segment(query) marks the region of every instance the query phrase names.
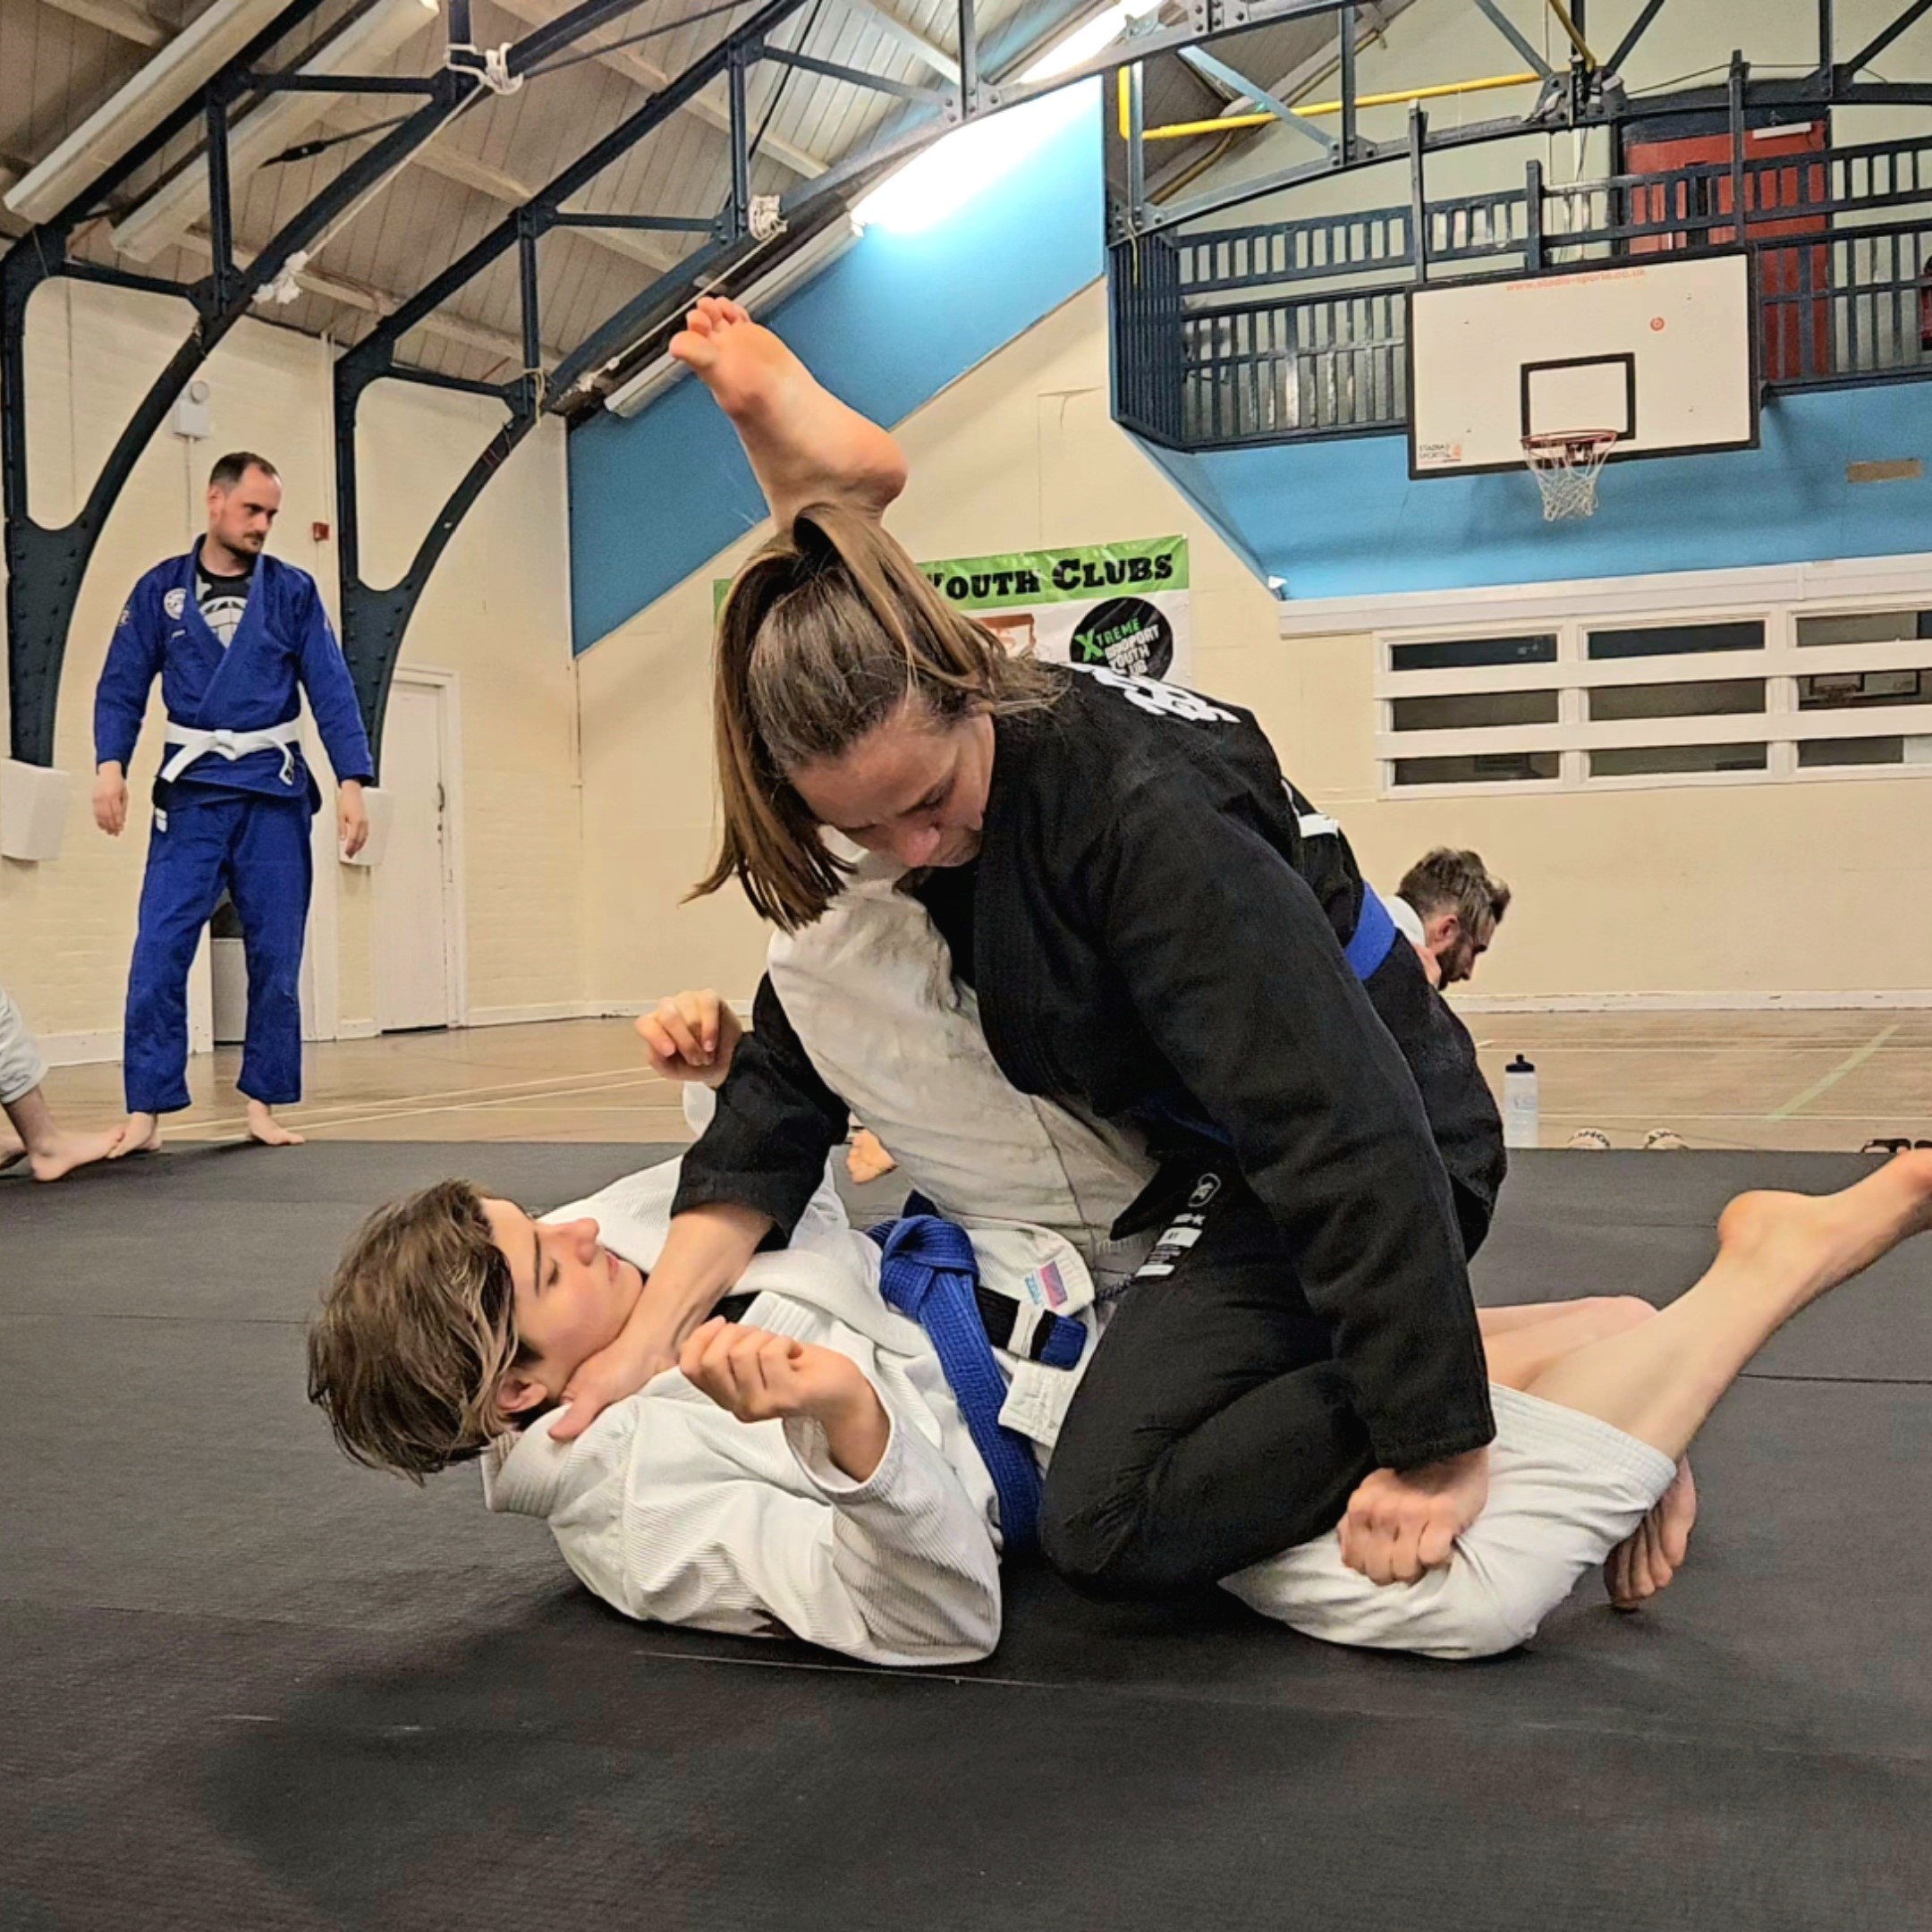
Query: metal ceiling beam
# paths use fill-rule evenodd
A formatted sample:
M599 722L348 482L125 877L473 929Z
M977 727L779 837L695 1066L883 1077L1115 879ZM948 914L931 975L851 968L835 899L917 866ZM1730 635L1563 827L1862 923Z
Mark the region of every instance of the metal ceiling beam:
M199 96L176 107L58 213L40 224L0 258L0 494L4 500L5 604L12 750L16 759L42 766L52 763L62 661L82 580L106 521L144 451L191 377L224 338L284 272L306 266L296 259L483 91L479 74L446 66L428 82L426 101L348 165L242 265L232 257L233 215L225 163L229 110L238 99L263 89L258 69L282 39L313 12L318 0L289 0L289 4L220 70ZM38 524L31 516L25 345L28 305L40 284L66 275L181 294L195 306L199 322L151 385L117 438L78 514L59 529ZM70 252L75 231L199 118L206 123L212 195L210 275L191 287L79 262ZM635 0L580 0L579 4L504 50L506 73L518 80L578 36L624 11ZM540 371L522 380L540 386Z
M1837 70L1845 79L1851 79L1877 57L1928 12L1932 12L1932 0L1912 0L1912 4L1904 6L1891 21Z
M608 42L623 38L620 32L584 35L581 44L586 50L597 48L598 63L619 73L648 94L656 95L670 85L673 77L632 48L612 47ZM831 165L826 159L778 136L767 134L758 151L808 180L825 174ZM681 109L728 135L733 128L728 103L708 91L684 103ZM559 11L552 0L491 0L500 9L527 24L540 25L555 17Z
M1542 54L1503 12L1497 0L1475 0L1476 6L1532 69L1546 80L1554 72Z
M482 193L508 207L530 199L533 190L513 177L441 142L434 140L411 157L409 164ZM151 15L121 0L44 0L44 4L90 21L122 38L146 46L159 46L170 37L167 30ZM611 253L659 272L675 263L677 255L640 236L587 231L584 238ZM329 111L322 125L333 132L365 132L391 118L345 98Z
M411 158L410 164L511 208L532 199L535 189L504 171L439 138L428 142ZM659 272L676 264L678 254L640 234L586 229L582 237L613 254ZM335 132L371 132L375 123L388 118L376 111L347 103L331 114L325 126Z
M434 519L399 581L381 590L361 579L356 420L361 397L368 386L394 373L396 344L466 284L513 250L520 267L520 306L524 335L532 337L539 322L535 263L538 243L565 218L564 205L707 89L723 80L734 106L733 194L710 244L649 285L661 301L674 288L687 294L708 258L745 242L750 232L748 150L752 132L744 80L750 55L806 5L809 0L767 0L764 5L562 171L538 196L509 215L414 297L337 360L334 373L342 640L378 767L391 680L410 618L448 543L488 482L570 384L588 349L581 343L557 367L549 384L535 374L503 386L502 398L511 413Z
M1665 4L1665 0L1648 0L1604 64L1612 73L1620 72Z
M335 376L343 641L377 758L391 679L411 616L438 561L468 510L543 414L564 411L576 388L664 325L699 286L718 286L767 246L749 230L745 72L765 53L765 43L807 0L769 0L769 4L708 51L521 209L515 212L337 361ZM722 82L737 111L724 115L733 145L733 194L710 241L624 306L559 363L547 386L532 381L505 385L501 394L512 414L436 515L402 580L384 590L367 584L360 575L355 421L362 393L384 377L436 380L394 360L400 336L513 247L524 261L524 324L532 326L536 292L528 265L538 237L555 225L561 205L629 148ZM1043 96L1119 64L1120 51L1105 52L1031 87L1007 83L1060 38L1086 4L1079 0L1043 20L1006 22L982 55L973 21L973 0L962 0L962 84L944 108L917 104L889 123L877 139L783 197L778 213L798 233L810 233L843 196L925 147L960 122ZM1275 22L1342 14L1352 0L1204 0L1184 26L1135 36L1135 59ZM497 0L529 19L547 0ZM979 87L981 71L998 78L998 87Z
M306 266L292 277L305 292L382 319L401 309L405 298L385 289ZM462 347L510 361L521 370L523 345L511 335L441 310L419 325L423 331ZM211 260L214 244L205 227L197 225L173 244L203 258ZM545 365L553 367L564 354L559 347L544 345ZM250 251L237 249L235 260L245 265L252 257Z
M1332 159L1340 151L1336 140L1258 83L1252 81L1201 48L1182 49L1181 56L1195 71L1233 89L1238 99L1265 109L1281 123L1318 145Z

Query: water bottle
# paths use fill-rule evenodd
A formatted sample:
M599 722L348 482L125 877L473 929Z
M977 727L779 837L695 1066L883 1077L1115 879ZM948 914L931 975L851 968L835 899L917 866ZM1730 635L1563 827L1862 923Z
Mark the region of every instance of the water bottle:
M1504 1140L1507 1148L1535 1148L1538 1143L1538 1105L1537 1072L1534 1064L1519 1053L1506 1066L1504 1078Z

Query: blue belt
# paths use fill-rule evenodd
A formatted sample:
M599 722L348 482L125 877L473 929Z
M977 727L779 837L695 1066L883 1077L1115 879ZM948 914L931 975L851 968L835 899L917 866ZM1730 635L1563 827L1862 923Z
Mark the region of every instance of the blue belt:
M999 1421L1007 1390L976 1301L977 1259L965 1230L936 1216L918 1214L868 1231L882 1249L881 1289L886 1302L917 1321L928 1336L998 1497L1004 1542L1009 1553L1035 1543L1042 1487L1030 1445Z
M1390 952L1398 936L1394 919L1376 892L1365 880L1356 929L1343 953L1358 980L1366 981L1378 969Z

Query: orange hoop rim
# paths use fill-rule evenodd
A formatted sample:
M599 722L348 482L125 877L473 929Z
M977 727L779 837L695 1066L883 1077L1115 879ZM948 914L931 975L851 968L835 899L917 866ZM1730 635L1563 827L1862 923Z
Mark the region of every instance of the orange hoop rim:
M1541 432L1526 435L1521 440L1525 457L1533 462L1539 459L1560 455L1574 460L1578 455L1588 456L1607 452L1621 436L1621 433L1613 429L1599 428L1556 432Z

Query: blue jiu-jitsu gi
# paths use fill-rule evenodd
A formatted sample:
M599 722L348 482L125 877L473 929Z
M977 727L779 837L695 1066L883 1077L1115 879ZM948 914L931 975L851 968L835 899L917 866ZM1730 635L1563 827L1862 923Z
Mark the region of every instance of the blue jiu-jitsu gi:
M371 779L373 763L349 673L311 577L264 554L257 559L241 622L226 648L203 617L195 593L199 547L155 567L140 580L119 620L96 695L96 760L129 767L155 676L160 675L168 721L125 1012L124 1080L129 1111L160 1114L188 1106L186 981L201 932L227 891L243 929L249 1009L240 1089L270 1106L299 1101L302 1086L299 974L312 878L309 822L322 799L298 742L300 691L305 691L338 781Z

